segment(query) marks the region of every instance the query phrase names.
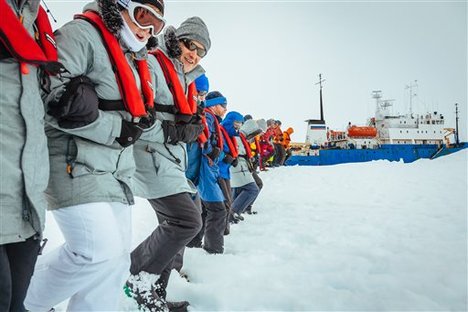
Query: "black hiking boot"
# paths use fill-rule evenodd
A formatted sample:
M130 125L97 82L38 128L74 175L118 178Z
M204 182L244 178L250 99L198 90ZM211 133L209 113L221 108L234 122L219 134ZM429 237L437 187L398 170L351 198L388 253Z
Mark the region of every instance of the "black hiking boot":
M186 312L189 310L187 309L190 304L188 301L170 302L169 300L167 303L167 306L170 312Z
M186 247L191 248L202 248L202 241L198 240L194 238L194 239L187 244Z
M161 291L162 286L157 282L149 287L143 283L138 275L132 275L127 281L124 287L124 291L127 296L133 298L136 302L138 304L138 308L142 311L155 312L169 312L167 304L164 298L157 293Z
M237 213L233 213L233 217L236 219L241 220L239 221L244 221L244 218L241 214Z

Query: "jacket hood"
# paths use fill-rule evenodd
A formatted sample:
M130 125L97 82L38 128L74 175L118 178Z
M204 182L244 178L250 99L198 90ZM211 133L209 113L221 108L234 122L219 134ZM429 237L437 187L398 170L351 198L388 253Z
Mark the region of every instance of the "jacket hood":
M123 25L123 19L120 13L120 9L116 2L112 0L96 0L96 1L86 4L83 9L83 12L89 11L93 11L98 12L101 16L105 25L109 29L111 33L118 37L120 35L120 31Z
M238 132L234 127L234 121L243 122L243 119L244 121L243 115L235 111L230 111L232 112L229 112L221 123L226 130L230 136L238 136Z
M294 129L290 127L291 128L289 128L284 132L287 132L290 136L293 132L294 134Z
M263 131L256 121L251 119L252 120L247 120L242 126L240 130L246 137L249 140L258 135L262 133Z

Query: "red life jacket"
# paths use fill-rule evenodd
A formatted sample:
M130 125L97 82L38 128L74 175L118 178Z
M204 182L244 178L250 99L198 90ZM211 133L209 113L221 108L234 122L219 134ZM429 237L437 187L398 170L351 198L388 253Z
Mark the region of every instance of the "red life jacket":
M33 38L22 24L22 17L18 17L11 7L7 4L5 0L0 0L0 10L1 14L0 25L0 40L8 51L17 61L21 63L21 70L23 74L28 74L27 67L23 64L30 64L35 66L44 65L57 62L57 49L52 29L47 14L43 8L39 6L38 14L35 22L37 29L35 36L37 38Z
M197 108L196 95L197 95L195 83L193 81L188 87L188 94L186 95L184 90L181 84L177 73L171 60L160 50L155 51L150 53L156 58L162 69L166 82L173 97L175 110L172 113L180 115L185 115L189 118L197 112ZM160 104L159 108L162 108Z
M177 73L171 60L160 50L155 51L150 53L155 57L160 65L168 87L173 97L174 102L174 106L166 105L160 105L156 104L156 110L176 114L183 120L190 121L193 115L197 113L197 100L196 102L197 94L195 82L189 83L187 97L181 84ZM199 117L200 117L204 126L204 131L199 135L198 140L200 145L204 144L207 140L209 135L208 127L206 121L206 117L201 113Z
M241 131L239 134L239 135L241 139L243 145L246 151L246 156L249 160L252 156L252 154L251 150L250 145L245 136Z
M260 164L262 159L261 152L261 148L260 139L258 135L256 136L255 137L255 142L256 152L258 156L259 160L259 162Z
M203 114L199 117L201 117L202 123L204 127L203 130L203 132L199 135L198 140L198 141L201 146L205 143L207 142L209 135L209 131L205 114Z
M235 139L235 137L230 137L228 133L225 128L221 125L220 124L220 129L223 135L224 142L226 142L228 146L230 151L230 155L234 158L237 158L238 156L238 152L237 143Z
M154 94L152 86L151 77L146 60L135 60L136 65L141 82L141 88L145 101L144 103L136 82L136 80L118 41L116 37L108 30L99 14L93 11L88 11L84 13L75 15L74 19L81 19L86 21L93 25L101 36L105 47L114 70L116 79L125 109L134 117L142 117L147 116L147 110L153 108L154 104Z
M217 143L218 148L222 151L223 149L223 142L221 128L217 118L215 114L209 110L210 109L205 108L205 113L209 114L213 117L215 125L216 134L218 138ZM208 126L205 127L208 128Z

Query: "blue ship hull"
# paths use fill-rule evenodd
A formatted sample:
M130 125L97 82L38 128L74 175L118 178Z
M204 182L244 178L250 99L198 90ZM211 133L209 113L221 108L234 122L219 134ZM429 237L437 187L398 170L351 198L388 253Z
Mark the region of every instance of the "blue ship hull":
M456 152L460 150L468 147L468 143L463 143L456 147L448 148L444 147L440 149L437 145L428 144L422 145L398 144L386 144L377 149L323 149L318 151L318 155L306 156L302 156L296 155L292 156L287 160L286 165L290 166L294 165L315 166L333 165L345 163L351 163L366 162L376 160L381 160L398 161L402 160L406 163L410 163L421 158L435 158Z

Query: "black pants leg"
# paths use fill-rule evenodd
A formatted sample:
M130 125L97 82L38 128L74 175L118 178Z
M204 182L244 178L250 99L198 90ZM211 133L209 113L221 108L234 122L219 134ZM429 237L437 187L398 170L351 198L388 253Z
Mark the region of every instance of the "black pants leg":
M194 202L189 192L177 194L158 199L154 199L148 200L158 215L158 219L163 220L148 238L143 241L131 254L131 264L130 271L133 275L143 271L155 274L161 274L165 268L169 266L172 268L173 259L199 231L201 227L201 215L198 207Z
M23 304L37 258L40 246L40 240L36 238L32 237L23 242L0 245L0 311L26 311Z
M205 224L205 229L204 244L203 248L210 253L223 253L224 249L224 235L225 225L226 211L225 207L224 202L208 202L202 201L202 205L206 208L207 214Z
M232 203L232 190L230 184L230 180L222 178L221 177L218 181L218 185L219 184L225 198L224 205L225 203L226 213L226 218L225 222L226 222L224 235L228 235L230 232L230 217L232 213L231 205Z
M195 247L196 248L200 248L202 247L202 243L205 230L205 223L207 211L206 210L202 205L200 197L197 194L195 199L194 200L195 204L198 206L201 211L202 226L200 230L197 234L187 245L187 247L191 248Z

